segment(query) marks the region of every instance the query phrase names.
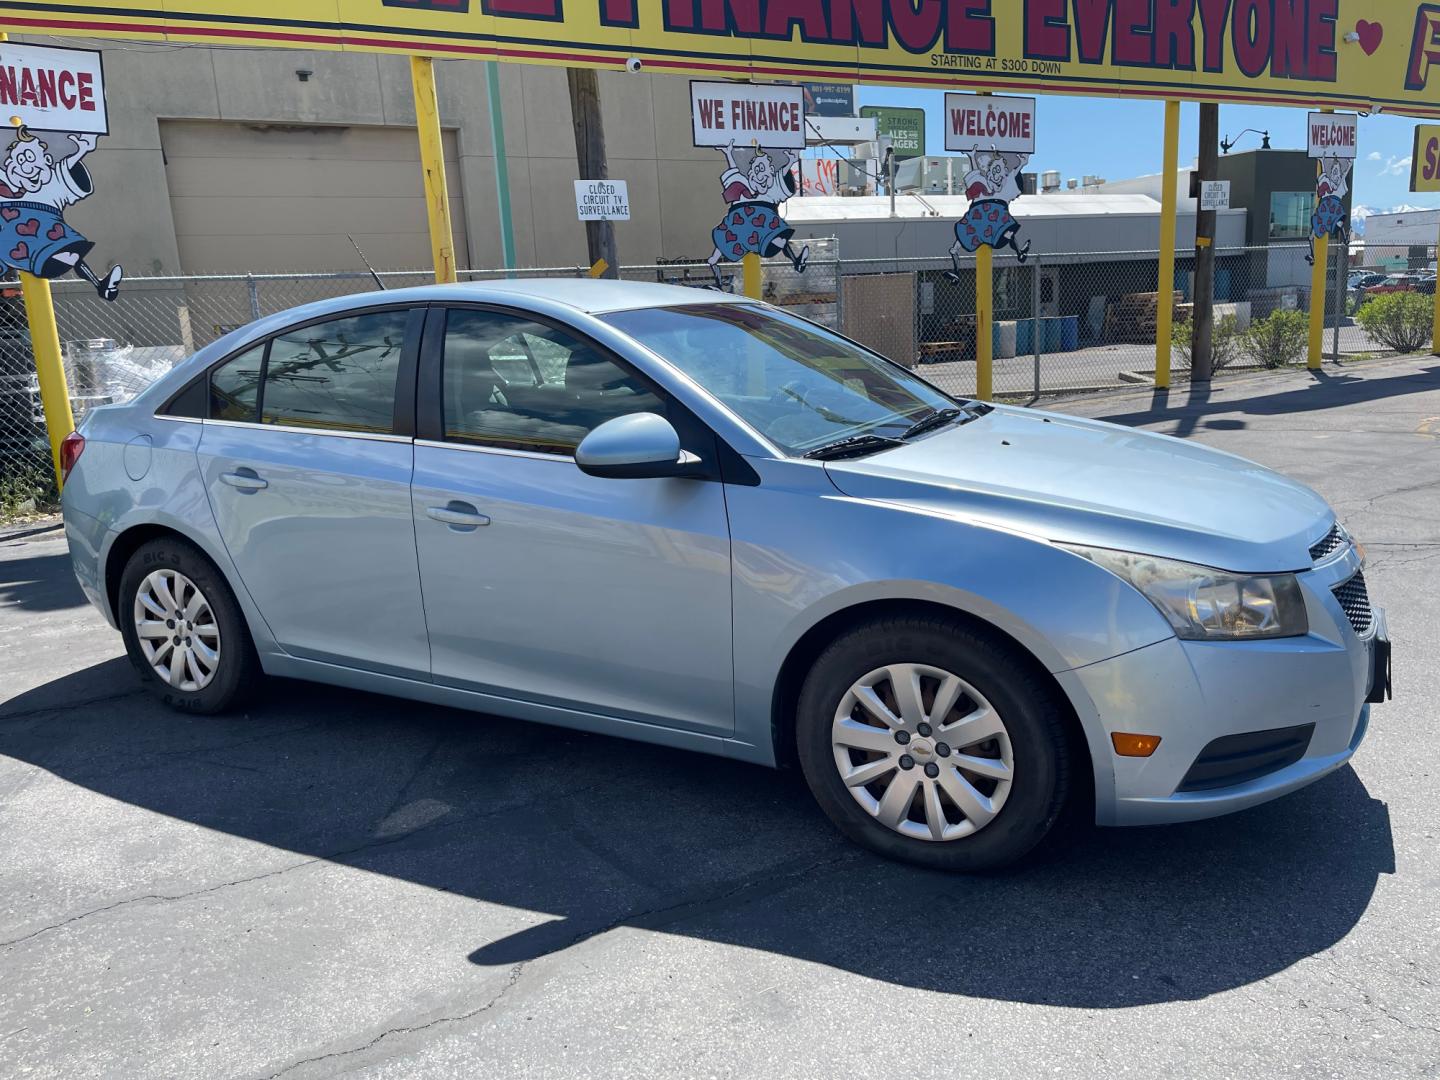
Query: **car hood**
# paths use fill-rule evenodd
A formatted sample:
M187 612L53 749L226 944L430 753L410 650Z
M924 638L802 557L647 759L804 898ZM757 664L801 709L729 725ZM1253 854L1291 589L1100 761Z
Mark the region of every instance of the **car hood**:
M1235 456L1181 440L1096 421L1003 406L973 421L865 458L826 463L835 487L848 496L895 503L957 516L1057 541L1140 552L1234 571L1263 572L1306 569L1311 565L1309 546L1328 532L1334 513L1316 492L1275 472Z

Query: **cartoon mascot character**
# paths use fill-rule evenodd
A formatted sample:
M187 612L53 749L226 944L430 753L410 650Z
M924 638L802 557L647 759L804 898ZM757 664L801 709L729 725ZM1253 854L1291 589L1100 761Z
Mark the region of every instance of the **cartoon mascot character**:
M766 257L783 254L790 259L795 270L803 274L808 262L808 245L797 252L791 242L794 231L779 214L779 205L795 194L796 186L791 170L799 156L792 151L756 150L745 172L741 172L735 161L735 147L732 141L728 147L722 148L728 167L720 179L728 207L725 217L712 231L714 249L707 261L714 275L716 287L724 290L725 286L718 267L721 261L734 262L751 253Z
M952 281L959 281L961 252L973 254L983 245L996 249L1008 247L1014 250L1019 262L1025 263L1031 246L1028 239L1022 248L1016 241L1021 227L1010 212L1009 202L1021 194L1017 177L1030 157L1024 154L1002 153L995 150L983 154L977 145L969 155L973 168L965 177L966 193L971 202L966 214L954 225L955 240L950 249L954 269L945 275Z
M64 208L88 197L93 191L93 182L82 158L96 147L94 134L69 133L75 152L57 164L45 143L21 126L0 163L0 263L42 278L55 278L71 271L94 286L102 299L114 301L124 271L118 264L101 277L84 261L94 244L66 223Z
M1317 204L1312 216L1309 250L1306 261L1313 266L1316 240L1328 236L1333 237L1337 242L1348 245L1349 235L1349 223L1343 200L1348 191L1348 179L1353 163L1349 158L1327 157L1322 159L1320 176L1317 181Z

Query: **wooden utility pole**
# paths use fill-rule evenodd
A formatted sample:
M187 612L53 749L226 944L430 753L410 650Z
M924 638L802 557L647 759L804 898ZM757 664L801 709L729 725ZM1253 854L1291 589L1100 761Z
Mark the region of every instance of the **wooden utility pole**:
M1216 212L1199 210L1197 203L1197 215L1193 301L1192 382L1209 383L1213 374L1214 289ZM1216 180L1218 171L1219 105L1212 103L1201 103L1199 107L1199 143L1198 174L1201 182ZM1161 302L1172 302L1163 289Z
M573 121L579 178L583 180L608 180L608 167L596 69L568 68L567 73L569 95ZM612 221L606 220L585 222L589 258L592 266L603 260L605 267L602 276L618 278L618 263Z

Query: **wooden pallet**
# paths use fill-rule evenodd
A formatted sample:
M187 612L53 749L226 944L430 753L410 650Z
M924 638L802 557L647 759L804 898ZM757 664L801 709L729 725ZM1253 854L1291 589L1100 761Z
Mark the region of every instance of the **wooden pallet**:
M1117 343L1147 343L1154 342L1157 330L1160 292L1129 294L1112 300L1107 309L1105 324L1105 337L1107 341ZM1184 301L1183 293L1177 291L1173 295L1173 317L1177 322L1185 317L1188 306Z

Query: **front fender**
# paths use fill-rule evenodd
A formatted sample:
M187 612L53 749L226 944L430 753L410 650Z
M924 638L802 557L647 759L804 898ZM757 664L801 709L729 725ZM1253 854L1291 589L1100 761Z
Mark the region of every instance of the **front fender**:
M939 512L847 497L837 492L820 467L802 462L755 461L761 485L726 489L732 536L737 740L757 746L769 745L773 691L787 656L806 633L834 614L874 600L914 600L941 604L989 623L1016 640L1053 674L1120 655L1173 636L1173 631L1152 605L1128 584L1091 562L1038 538L963 520Z

